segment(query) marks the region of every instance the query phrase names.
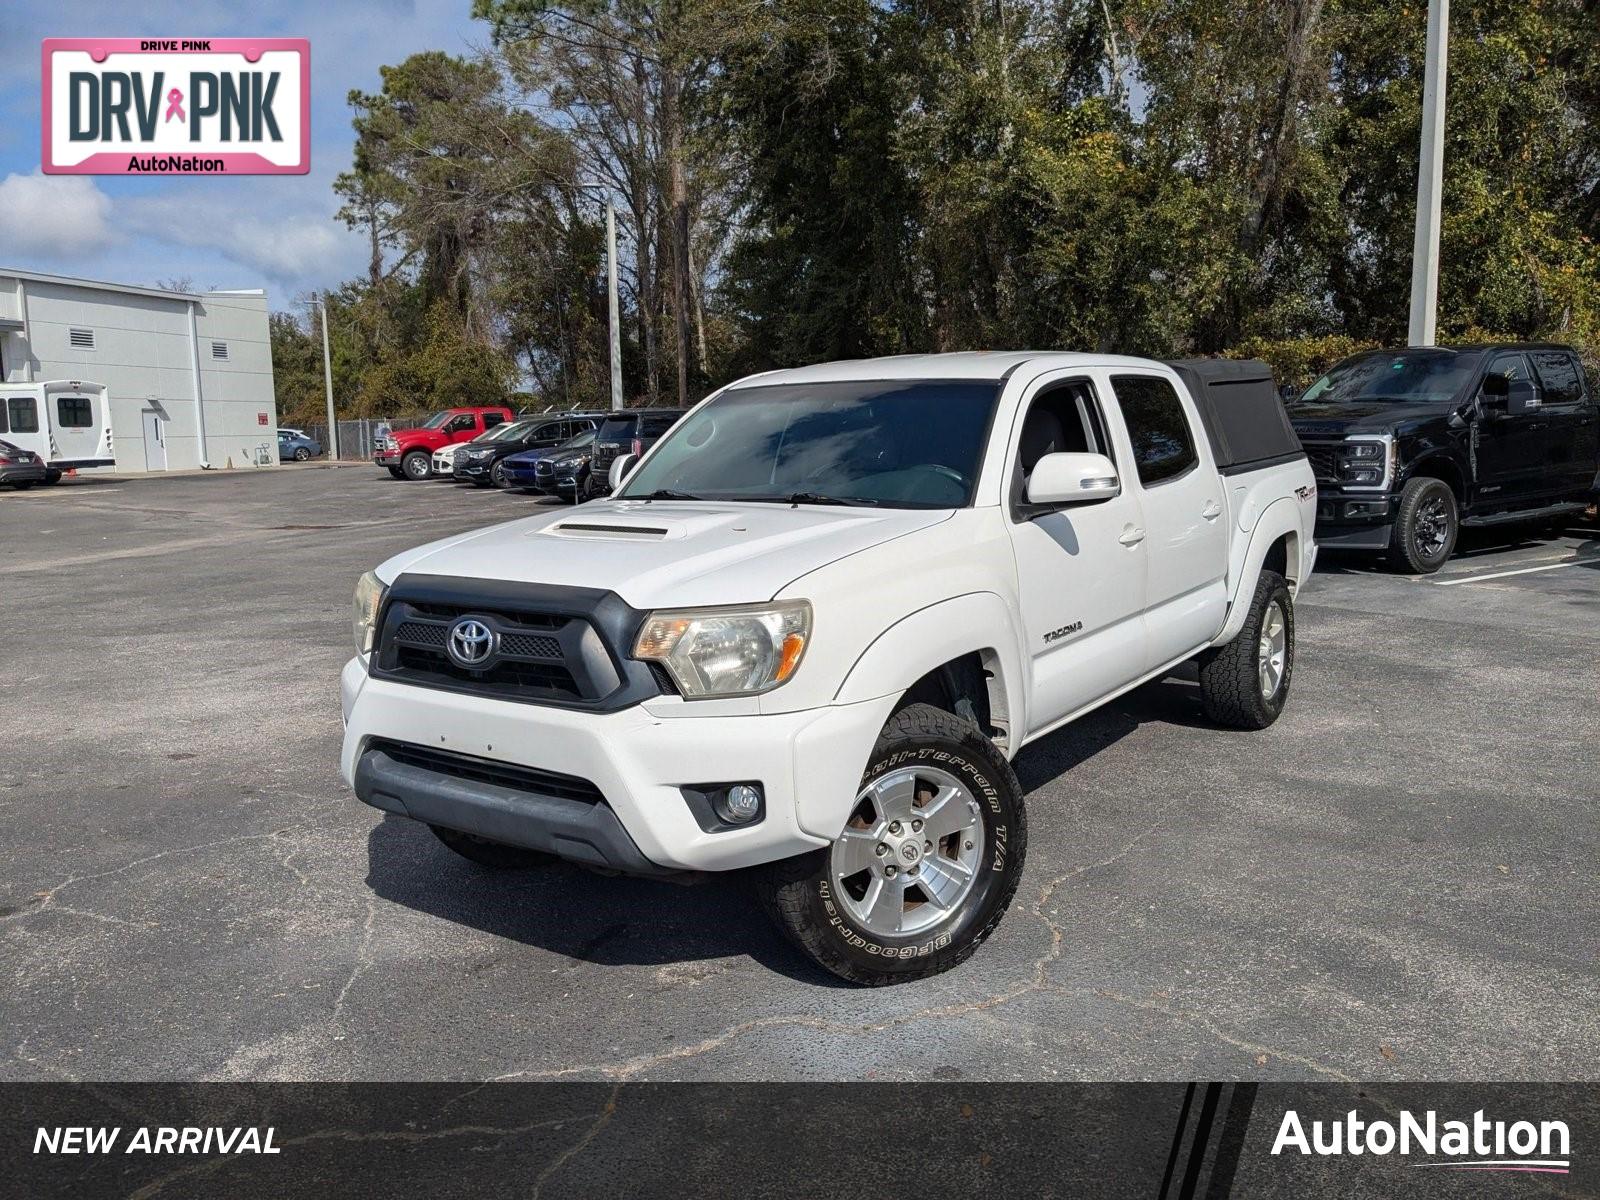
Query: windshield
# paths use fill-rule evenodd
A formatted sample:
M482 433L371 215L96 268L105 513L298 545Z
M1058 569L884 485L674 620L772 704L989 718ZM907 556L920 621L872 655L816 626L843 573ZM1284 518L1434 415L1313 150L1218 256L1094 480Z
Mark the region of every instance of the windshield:
M445 424L454 414L448 411L442 411L430 415L419 428L430 430L439 428Z
M504 423L494 427L475 438L474 441L480 443L502 440L516 440L531 430L536 423L530 420Z
M619 498L640 499L661 493L700 499L862 504L909 508L952 508L970 504L1000 385L992 380L964 381L917 380L816 383L740 388L725 394L680 422L629 480Z
M593 428L579 433L556 447L556 453L581 449L591 445L596 440L596 432Z
M1314 383L1300 399L1300 403L1345 404L1444 404L1454 398L1472 377L1480 360L1476 352L1413 352L1393 354L1370 354L1344 361Z

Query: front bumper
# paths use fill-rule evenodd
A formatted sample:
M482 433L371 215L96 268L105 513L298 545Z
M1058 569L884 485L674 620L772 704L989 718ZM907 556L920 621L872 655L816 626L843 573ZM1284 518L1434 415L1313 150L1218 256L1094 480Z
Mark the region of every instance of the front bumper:
M491 464L476 462L464 463L458 460L454 463L451 473L453 478L460 481L470 481L475 482L489 480Z
M43 481L46 477L48 468L43 462L0 464L0 484L35 483Z
M1392 494L1335 491L1320 483L1315 538L1321 547L1329 549L1386 549L1390 543L1393 524L1397 516L1398 497Z
M401 456L398 450L373 450L372 461L377 465L388 467L396 467L400 465Z
M365 802L434 823L635 873L731 870L801 854L828 844L844 826L879 731L896 701L894 697L786 714L724 715L672 696L610 713L576 711L411 686L369 677L361 659L351 659L340 678L346 728L340 771ZM604 800L585 811L530 790L471 784L434 772L397 773L372 750L375 738L587 781ZM759 782L766 798L765 816L753 825L714 832L702 828L681 788L735 782Z

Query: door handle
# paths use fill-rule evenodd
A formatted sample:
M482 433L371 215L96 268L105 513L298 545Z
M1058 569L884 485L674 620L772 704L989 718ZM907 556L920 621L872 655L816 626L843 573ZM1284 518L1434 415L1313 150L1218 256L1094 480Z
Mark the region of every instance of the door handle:
M1118 539L1121 544L1130 547L1136 545L1144 540L1147 532L1142 528L1131 526L1126 527Z
M1221 506L1214 500L1209 500L1201 512L1202 517L1210 522L1214 520L1223 513Z

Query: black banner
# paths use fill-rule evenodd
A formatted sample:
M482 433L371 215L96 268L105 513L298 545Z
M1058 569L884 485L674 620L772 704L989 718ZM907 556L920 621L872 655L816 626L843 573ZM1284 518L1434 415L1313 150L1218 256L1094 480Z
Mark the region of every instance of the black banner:
M504 1196L973 1197L982 1195L1194 1198L1406 1195L1410 1197L1600 1195L1600 1087L1590 1085L988 1084L571 1084L16 1084L0 1090L0 1194L33 1197L291 1197Z

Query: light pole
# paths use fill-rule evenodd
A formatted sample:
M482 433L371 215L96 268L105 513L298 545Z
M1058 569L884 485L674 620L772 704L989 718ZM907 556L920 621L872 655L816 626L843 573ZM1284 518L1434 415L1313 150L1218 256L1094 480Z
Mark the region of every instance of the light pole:
M339 435L337 425L331 376L331 359L326 302L326 291L318 300L319 307L324 365L326 401L329 442L328 451L329 461L337 461L339 457Z
M604 196L606 226L608 303L611 396L611 407L614 412L624 408L622 374L620 312L615 210L610 186L602 184L575 183L569 186L574 190L598 191Z
M1408 341L1412 346L1432 346L1436 343L1438 279L1447 56L1448 46L1449 0L1430 0L1427 27L1424 90L1419 162L1412 284Z

